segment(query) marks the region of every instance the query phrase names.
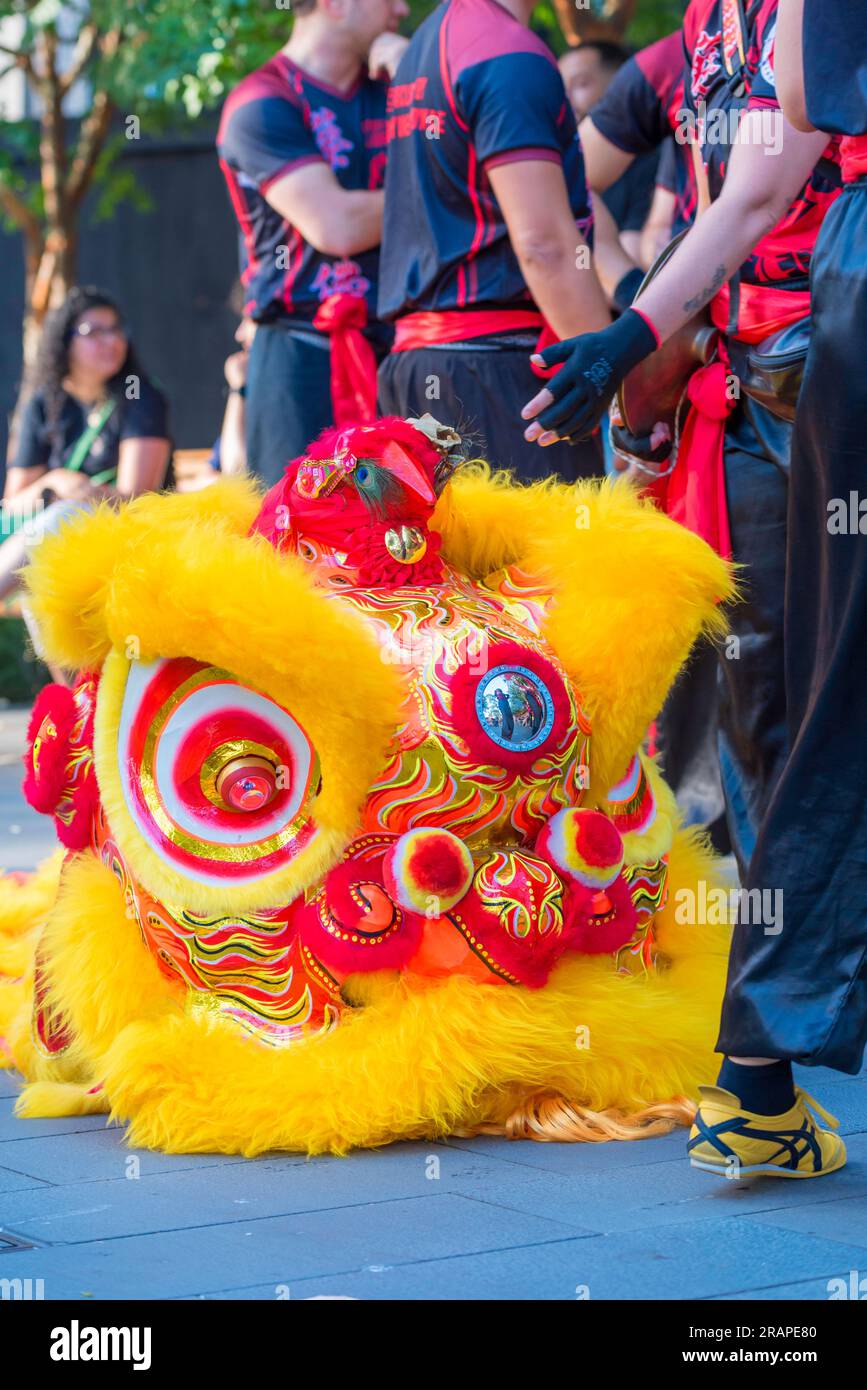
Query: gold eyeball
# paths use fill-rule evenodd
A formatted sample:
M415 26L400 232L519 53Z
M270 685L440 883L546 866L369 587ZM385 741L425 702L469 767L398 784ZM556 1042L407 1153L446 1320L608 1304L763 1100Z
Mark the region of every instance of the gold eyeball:
M404 525L398 528L392 528L387 531L385 537L385 544L389 553L397 562L408 565L416 563L425 555L427 548L427 541L422 532L416 527Z

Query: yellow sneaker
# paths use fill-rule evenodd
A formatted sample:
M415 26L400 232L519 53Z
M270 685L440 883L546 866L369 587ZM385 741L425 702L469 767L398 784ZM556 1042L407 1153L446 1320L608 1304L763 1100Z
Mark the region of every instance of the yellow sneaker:
M795 1104L785 1113L773 1117L743 1110L737 1096L716 1086L703 1086L699 1088L702 1099L687 1146L692 1166L736 1179L762 1174L799 1178L822 1176L840 1169L846 1163L846 1149L841 1137L818 1126L808 1110L808 1106L833 1129L838 1129L838 1121L801 1088L795 1087Z

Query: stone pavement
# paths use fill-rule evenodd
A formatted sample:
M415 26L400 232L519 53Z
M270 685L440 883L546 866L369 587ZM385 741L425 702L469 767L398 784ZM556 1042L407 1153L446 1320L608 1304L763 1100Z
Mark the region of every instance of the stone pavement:
M217 1156L171 1156L129 1149L102 1117L19 1122L12 1115L16 1078L0 1071L0 1278L42 1279L46 1299L205 1298L277 1299L333 1295L378 1299L827 1299L829 1279L867 1280L867 1071L857 1078L803 1068L798 1079L840 1119L851 1157L846 1169L819 1182L761 1180L737 1186L690 1169L684 1158L684 1133L633 1143L550 1145L492 1139L399 1145L342 1159L268 1156L252 1161ZM28 869L52 846L46 825L21 800L18 757L26 723L24 711L0 711L0 866Z

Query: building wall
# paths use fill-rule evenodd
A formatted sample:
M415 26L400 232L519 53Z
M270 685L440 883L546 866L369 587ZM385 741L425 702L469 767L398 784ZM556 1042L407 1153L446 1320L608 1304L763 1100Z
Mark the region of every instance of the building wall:
M124 203L109 220L92 224L86 205L80 229L79 282L96 284L119 299L144 366L163 388L170 401L173 438L178 447L208 447L218 435L224 401L223 361L234 348L232 336L237 321L226 301L238 271L238 233L214 150L214 127L203 122L193 141L133 142L122 157L152 201L152 210L146 213ZM21 237L0 231L0 459L5 459L8 417L14 406L21 369L21 322L23 310L23 259Z

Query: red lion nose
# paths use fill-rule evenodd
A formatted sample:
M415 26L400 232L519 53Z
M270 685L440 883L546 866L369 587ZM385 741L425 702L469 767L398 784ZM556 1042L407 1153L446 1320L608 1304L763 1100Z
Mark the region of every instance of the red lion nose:
M227 805L237 811L257 811L272 801L277 791L276 769L267 760L253 756L235 758L222 769L217 779L217 792Z

